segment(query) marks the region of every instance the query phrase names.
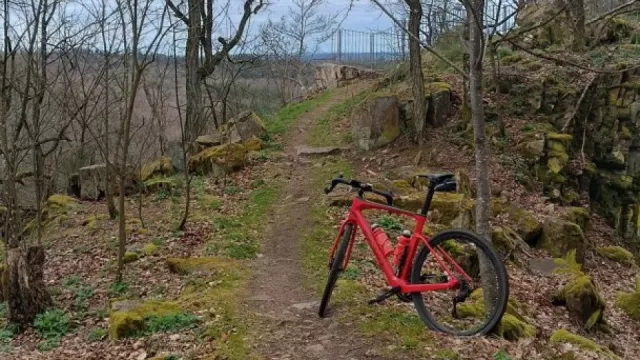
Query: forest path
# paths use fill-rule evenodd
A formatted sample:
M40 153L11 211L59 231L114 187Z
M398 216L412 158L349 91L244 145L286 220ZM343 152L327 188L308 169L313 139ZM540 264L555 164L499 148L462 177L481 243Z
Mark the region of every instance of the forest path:
M260 324L260 334L256 340L256 352L266 359L379 359L369 351L369 345L350 328L330 318L320 319L317 314L319 305L319 296L305 285L303 266L302 242L306 233L313 225L310 198L322 189L313 188L312 161L297 155L296 148L306 143L314 123L333 106L358 93L363 88L356 86L335 89L329 100L302 116L289 131L285 140L285 152L292 161L284 166L285 174L281 177L286 183L278 204L271 216L263 247L263 256L255 262L255 274L249 287L251 292L245 302L246 310L254 313Z

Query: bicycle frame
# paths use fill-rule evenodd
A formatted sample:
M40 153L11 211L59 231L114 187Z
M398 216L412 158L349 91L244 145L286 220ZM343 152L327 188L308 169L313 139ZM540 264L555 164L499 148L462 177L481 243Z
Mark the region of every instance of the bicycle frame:
M429 238L422 234L426 220L425 216L389 206L368 201L360 197L354 197L350 210L346 218L342 221L330 254L332 260L347 223L353 225L349 247L345 259L342 270L346 269L351 255L358 227L362 231L365 238L385 276L388 285L394 288L399 287L402 293L411 293L448 290L458 287L460 282L445 263L447 263L465 277L468 282L472 280L457 263L445 251L438 247L436 251L429 243ZM385 256L383 250L374 239L371 227L368 222L362 214L362 210L377 210L415 219L416 224L408 246L408 251L405 264L398 278L391 265ZM448 277L448 283L428 284L409 284L409 272L420 243L422 243L427 247Z

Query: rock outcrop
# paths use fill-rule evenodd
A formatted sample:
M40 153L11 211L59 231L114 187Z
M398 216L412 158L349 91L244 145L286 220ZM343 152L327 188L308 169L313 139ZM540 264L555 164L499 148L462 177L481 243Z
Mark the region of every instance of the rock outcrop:
M401 128L398 99L394 96L378 96L366 100L353 111L351 118L351 129L353 140L358 147L365 150L372 150L391 143L401 134Z
M314 74L314 84L312 92L319 91L330 88L335 88L343 86L358 79L374 79L379 77L381 73L371 70L352 66L327 63L316 66Z

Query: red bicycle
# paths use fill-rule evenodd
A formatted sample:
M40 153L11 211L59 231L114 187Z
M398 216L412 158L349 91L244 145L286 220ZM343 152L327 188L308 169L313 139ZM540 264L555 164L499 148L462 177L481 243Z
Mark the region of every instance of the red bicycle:
M442 232L430 239L422 234L434 193L456 191L456 182L453 174L423 175L430 181L425 201L419 214L393 207L393 198L391 194L373 189L373 185L354 180L347 181L341 176L333 179L330 187L324 190L327 195L340 183L350 186L359 193L353 200L348 214L341 224L329 257L329 277L319 309L319 316L324 317L339 274L347 268L358 229L360 229L386 279L389 288L369 303L379 303L393 296L407 302L412 300L421 319L430 329L458 336L484 335L493 329L500 321L506 309L508 298L508 279L503 262L490 243L473 233L463 230L450 230ZM399 238L395 247L390 243L383 229L375 225L371 227L362 213L365 210L376 210L414 219L416 224L413 232L405 231ZM386 205L364 199L364 193L375 193L386 200ZM388 260L393 255L393 266Z

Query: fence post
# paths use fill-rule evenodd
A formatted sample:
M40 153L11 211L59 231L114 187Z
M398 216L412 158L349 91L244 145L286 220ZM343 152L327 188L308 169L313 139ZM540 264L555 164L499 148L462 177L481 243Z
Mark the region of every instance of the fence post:
M337 32L337 59L339 64L342 63L342 29L339 29Z
M370 54L371 66L372 70L374 68L375 60L375 35L376 34L372 33L370 35Z
M407 29L407 22L406 18L403 22L403 28L401 32L401 46L402 60L406 59L406 39L407 41L405 29Z

